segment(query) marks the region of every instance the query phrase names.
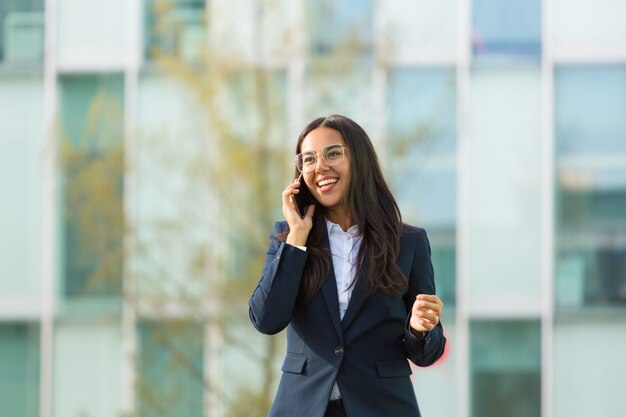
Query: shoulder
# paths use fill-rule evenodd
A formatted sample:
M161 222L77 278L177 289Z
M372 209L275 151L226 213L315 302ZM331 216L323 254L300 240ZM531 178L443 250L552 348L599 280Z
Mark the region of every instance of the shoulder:
M423 228L403 223L402 228L402 235L400 241L400 245L405 247L414 248L418 252L425 251L430 254L430 246L426 230Z
M272 232L270 236L271 239L281 240L285 240L286 236L289 232L289 226L287 222L288 221L276 221L274 224Z
M412 237L414 238L420 236L426 236L427 234L425 229L423 228L403 223L402 226L402 237Z

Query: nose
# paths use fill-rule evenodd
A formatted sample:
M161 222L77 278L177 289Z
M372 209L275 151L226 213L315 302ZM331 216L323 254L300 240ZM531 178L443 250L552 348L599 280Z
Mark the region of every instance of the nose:
M316 160L315 171L319 173L320 172L324 172L322 171L328 170L328 166L325 162L323 158L320 156L318 156Z

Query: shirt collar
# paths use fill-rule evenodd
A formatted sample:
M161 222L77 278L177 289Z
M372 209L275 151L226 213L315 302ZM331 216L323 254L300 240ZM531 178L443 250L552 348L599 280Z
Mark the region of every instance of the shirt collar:
M329 236L337 234L349 234L353 237L358 237L360 233L359 232L359 228L356 224L352 226L345 233L342 229L338 224L332 222L327 218L325 218L327 230Z

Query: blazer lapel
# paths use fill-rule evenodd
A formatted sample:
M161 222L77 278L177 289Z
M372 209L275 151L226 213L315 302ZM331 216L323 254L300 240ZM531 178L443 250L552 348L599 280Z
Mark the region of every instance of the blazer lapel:
M332 255L331 260L330 270L326 280L322 286L321 291L326 305L329 311L335 329L340 337L342 336L342 332L341 328L339 310L337 287L333 264L332 263ZM327 230L323 239L323 243L329 250L330 247Z
M368 295L371 286L366 282L365 275L365 266L361 271L355 284L348 306L347 310L341 322L342 330L344 332L353 321Z

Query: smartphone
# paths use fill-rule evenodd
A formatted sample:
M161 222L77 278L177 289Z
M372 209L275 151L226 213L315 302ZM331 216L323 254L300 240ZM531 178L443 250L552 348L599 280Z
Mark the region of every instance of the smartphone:
M295 204L296 211L300 217L303 217L303 213L306 213L306 208L311 204L313 204L313 198L307 186L302 180L302 174L299 175L298 180L301 184L299 188L300 192L297 194L293 194L289 197Z

